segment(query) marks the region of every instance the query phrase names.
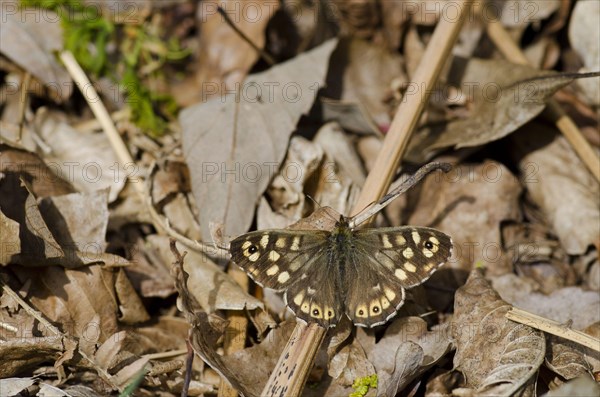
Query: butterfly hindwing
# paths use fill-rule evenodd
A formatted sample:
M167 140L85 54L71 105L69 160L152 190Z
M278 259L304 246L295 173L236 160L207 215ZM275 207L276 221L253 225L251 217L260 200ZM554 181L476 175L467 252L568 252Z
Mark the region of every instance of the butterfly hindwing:
M327 249L316 253L311 260L314 265L308 267L302 270L300 277L300 281L291 286L285 293L285 298L286 304L297 317L306 322L316 322L325 328L336 325L343 313L341 288L339 278L337 274L337 266L328 262Z
M231 241L230 250L234 262L244 270L260 285L278 291L285 290L292 284L301 279L301 275L310 267L316 254L325 247L328 233L320 231L301 231L273 229L247 233Z
M345 282L347 291L344 303L346 314L356 326L372 327L384 323L395 315L399 307L403 304L405 297L405 292L398 280L389 275L387 271L381 272L376 267L366 264L368 260L364 255L359 253L347 257L349 261L345 275Z

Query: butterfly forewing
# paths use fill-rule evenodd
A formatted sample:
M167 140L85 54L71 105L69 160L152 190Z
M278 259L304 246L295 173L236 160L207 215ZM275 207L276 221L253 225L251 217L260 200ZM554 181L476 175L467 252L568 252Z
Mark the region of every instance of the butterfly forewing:
M231 241L230 248L232 260L249 274L252 279L262 286L279 291L285 290L294 283L300 280L307 271L314 263L314 259L317 255L326 245L328 233L320 231L304 231L278 230L264 230L245 234Z
M444 233L432 228L404 226L398 227L371 229L361 229L354 232L356 240L355 244L357 253L369 257L366 266L370 265L389 270L404 288L411 288L423 283L442 265L450 258L452 251L452 242L450 237Z

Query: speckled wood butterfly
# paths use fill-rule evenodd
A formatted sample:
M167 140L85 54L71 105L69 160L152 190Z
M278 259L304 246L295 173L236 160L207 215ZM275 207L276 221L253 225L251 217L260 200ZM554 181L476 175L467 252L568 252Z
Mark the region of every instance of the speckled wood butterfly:
M248 273L259 285L278 291L283 291L286 304L297 317L307 322L316 322L325 328L335 326L345 313L357 326L371 327L383 324L393 317L405 301L405 290L423 283L451 256L452 242L449 236L433 228L406 226L400 227L356 229L357 225L363 222L431 171L439 168L447 170L448 165L435 163L424 167L399 187L379 201L352 218L341 216L331 231L273 229L247 233L231 241L230 250L234 262Z

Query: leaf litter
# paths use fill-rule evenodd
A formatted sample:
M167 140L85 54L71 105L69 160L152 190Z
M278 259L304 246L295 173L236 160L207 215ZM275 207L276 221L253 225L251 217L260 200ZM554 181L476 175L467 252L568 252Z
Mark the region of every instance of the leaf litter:
M442 9L427 14L426 4L406 13L399 2L355 1L307 4L289 1L275 6L262 1L252 10L243 1L219 12L217 2L154 4L135 9L145 26L164 30L191 50L193 59L165 67L172 84L162 84L148 74L138 78L174 97L183 109L161 137L149 137L127 120L128 98L97 75L94 81L136 163L122 165L79 94L58 87L69 86L71 78L52 52L61 49L62 26L52 18L21 22L23 15L47 12L37 8L10 15L0 34L3 97L0 106L0 395L120 395L181 395L264 395L270 376L285 377L302 370L302 359L277 365L297 323L279 294L262 289L237 272L223 248L230 239L253 229L286 228L331 230L339 213L349 216L377 156L397 106L415 93L411 84L435 27L445 17ZM370 396L597 395L600 358L597 350L505 318L513 306L599 338L600 238L600 185L578 145L560 135L547 109L552 96L582 128L595 156L598 150L597 51L582 27L595 28L591 2L577 2L569 12L557 2L532 2L540 12L526 20L511 19L511 7L504 5L501 22L541 69L502 61L480 19L467 23L423 114L395 179L398 184L429 160L453 164L449 174L432 174L387 208L375 221L376 226L418 225L437 228L453 237L455 254L425 285L410 290L400 314L386 325L372 329L356 328L346 320L328 333L306 375L305 396ZM121 21L118 34L128 35L128 21ZM106 43L112 57L121 57L113 43ZM190 355L191 380L185 383ZM211 229L221 237L211 243Z

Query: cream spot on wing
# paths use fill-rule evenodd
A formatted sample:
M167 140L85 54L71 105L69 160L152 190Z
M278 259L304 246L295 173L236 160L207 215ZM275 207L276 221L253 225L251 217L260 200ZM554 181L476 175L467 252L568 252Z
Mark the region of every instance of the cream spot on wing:
M356 310L355 313L356 317L359 317L364 318L368 317L368 311L366 306L364 305L359 305Z
M383 310L384 310L390 307L390 303L388 299L386 298L381 298L381 305Z
M260 246L264 249L267 247L269 240L269 236L268 234L264 234L261 238L260 242Z
M421 239L420 235L417 231L413 231L412 234L412 238L416 245L418 245L420 243Z
M396 237L396 241L397 245L401 246L406 244L406 239L401 235L397 235Z
M314 295L316 293L316 289L312 288L313 287L308 287L307 289L307 293L310 295Z
M276 241L275 246L278 248L284 248L286 245L286 238L284 237L279 237Z
M412 273L416 272L417 269L415 265L409 262L405 262L403 266L405 270Z
M296 235L293 239L290 249L293 251L298 251L300 247L301 237L297 236Z
M385 288L384 291L384 293L387 298L387 299L391 301L395 299L396 295L396 294L394 291L389 288ZM399 268L398 270L400 270Z
M334 310L330 307L329 306L325 306L323 316L325 320L329 320L333 318L335 314Z
M425 257L430 258L434 255L432 251L426 248L425 247L422 251Z
M249 261L254 262L258 260L260 256L260 253L258 252L254 252L254 253L249 256L248 255L248 260L251 260Z
M407 248L402 252L403 256L407 259L411 259L414 255L414 254L413 250L409 247L410 248Z
M310 312L311 317L319 319L322 319L323 317L323 313L319 305L318 305L314 303L311 305Z
M304 298L304 294L301 292L302 293L298 293L294 298L293 301L296 305L300 306L302 303Z
M293 272L297 271L303 264L303 262L299 260L294 260L296 261L292 261L289 265L289 270Z
M380 302L377 300L373 300L371 303L369 312L370 316L375 316L380 315L382 311Z
M310 305L309 302L306 302L302 304L300 310L305 313L309 313L310 309Z
M435 266L435 264L433 263L429 263L425 265L424 265L423 269L428 272L428 271L432 270Z
M285 272L280 273L277 279L278 282L280 283L284 283L288 281L290 277L289 273L284 271Z
M439 240L435 237L431 236L430 238L429 236L429 241L430 241L435 245L439 245Z
M268 276L272 276L278 273L279 271L279 267L276 265L274 265L267 269L266 273Z
M377 251L375 254L376 259L387 268L391 270L395 269L395 262L387 255L386 255L380 251Z
M392 248L393 246L389 240L389 238L387 234L383 234L382 236L381 234L381 241L384 248Z
M245 241L242 245L241 247L244 251L245 250L251 246L253 244L249 241Z
M269 260L273 261L271 262L275 262L280 258L280 254L277 252L272 250L272 251L269 252Z
M395 272L395 276L401 280L403 281L407 279L407 275L406 272L401 269L396 269Z

